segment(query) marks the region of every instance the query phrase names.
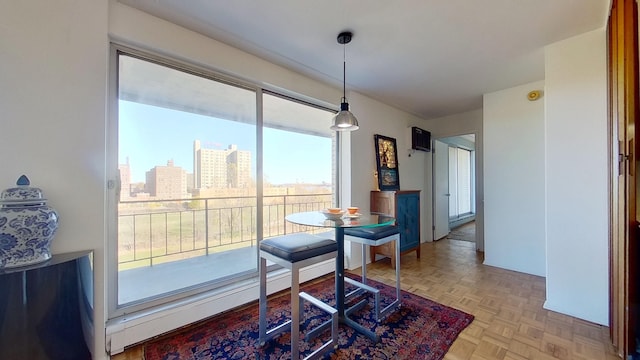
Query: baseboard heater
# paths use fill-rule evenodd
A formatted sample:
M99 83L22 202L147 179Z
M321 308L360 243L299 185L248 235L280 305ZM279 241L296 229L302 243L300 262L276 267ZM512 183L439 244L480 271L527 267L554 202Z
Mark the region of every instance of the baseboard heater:
M131 314L108 321L106 328L106 349L109 354L113 355L123 352L126 347L138 344L157 336L167 333L179 328L199 321L253 301L257 301L259 293L259 283L257 277L255 281L223 292L201 294L186 300L135 314ZM321 263L310 266L300 271L300 282L308 281L335 271L335 258ZM270 294L289 288L291 284L291 277L290 272L282 270L268 276L268 288Z

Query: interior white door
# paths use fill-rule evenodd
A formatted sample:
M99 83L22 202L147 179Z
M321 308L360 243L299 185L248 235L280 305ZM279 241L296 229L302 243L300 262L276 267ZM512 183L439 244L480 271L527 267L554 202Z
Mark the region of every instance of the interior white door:
M448 149L448 144L442 142L434 139L433 164L433 225L433 239L438 240L448 235L450 231L449 226L449 200L448 159L449 154Z

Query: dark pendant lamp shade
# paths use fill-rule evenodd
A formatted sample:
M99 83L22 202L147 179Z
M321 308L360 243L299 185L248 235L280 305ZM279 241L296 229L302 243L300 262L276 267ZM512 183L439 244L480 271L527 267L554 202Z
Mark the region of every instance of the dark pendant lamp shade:
M346 59L343 62L343 96L340 110L334 117L330 129L337 131L350 131L357 130L359 127L356 117L349 111L349 105L346 99ZM346 44L350 42L352 37L352 32L341 32L338 36L337 41L341 44Z

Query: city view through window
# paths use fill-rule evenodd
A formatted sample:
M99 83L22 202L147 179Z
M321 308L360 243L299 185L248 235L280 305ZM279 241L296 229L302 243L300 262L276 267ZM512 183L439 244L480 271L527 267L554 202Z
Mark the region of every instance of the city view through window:
M217 281L222 283L257 272L257 246L260 230L263 238L299 231L312 231L287 224L284 218L288 213L325 209L333 204L334 155L334 136L328 128L332 113L271 94L262 94L262 148L257 148L256 91L215 81L135 58L120 55L118 117L118 166L120 182L117 223L118 306ZM262 159L262 188L258 188L258 162ZM258 215L258 198L261 194L262 216Z

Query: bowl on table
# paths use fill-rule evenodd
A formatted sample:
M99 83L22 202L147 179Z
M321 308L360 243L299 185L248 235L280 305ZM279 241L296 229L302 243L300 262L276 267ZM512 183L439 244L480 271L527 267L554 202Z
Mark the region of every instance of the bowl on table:
M339 208L329 208L321 211L327 219L334 220L338 220L342 218L342 217L345 213L346 212Z

